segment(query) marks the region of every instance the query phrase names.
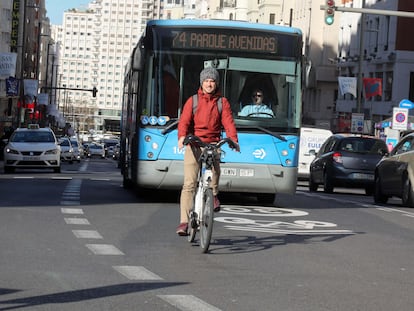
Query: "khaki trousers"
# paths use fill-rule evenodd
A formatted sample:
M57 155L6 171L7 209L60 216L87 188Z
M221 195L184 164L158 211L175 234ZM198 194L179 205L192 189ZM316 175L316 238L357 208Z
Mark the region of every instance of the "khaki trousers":
M180 223L188 223L189 219L189 215L192 208L193 208L193 204L199 171L199 165L198 160L201 156L202 150L201 148L189 145L187 145L185 149L184 160L184 180L180 198ZM218 194L218 187L220 175L220 151L214 162L213 169L213 174L211 184L213 192L213 196Z

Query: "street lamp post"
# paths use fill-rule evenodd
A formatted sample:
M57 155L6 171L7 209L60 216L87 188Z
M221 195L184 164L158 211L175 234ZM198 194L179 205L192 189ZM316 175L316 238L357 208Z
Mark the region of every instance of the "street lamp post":
M365 13L361 13L360 31L359 38L359 50L358 71L358 77L357 84L358 82L357 92L358 90L357 97L357 112L360 113L363 111L363 75L362 71L363 63L364 41L365 23ZM366 7L365 6L365 0L362 0L362 8Z

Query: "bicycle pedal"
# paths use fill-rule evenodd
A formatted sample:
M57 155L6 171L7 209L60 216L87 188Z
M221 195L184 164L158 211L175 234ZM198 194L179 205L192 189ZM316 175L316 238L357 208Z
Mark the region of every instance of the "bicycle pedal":
M198 227L197 221L194 217L192 220L191 218L191 226L194 230L195 229Z

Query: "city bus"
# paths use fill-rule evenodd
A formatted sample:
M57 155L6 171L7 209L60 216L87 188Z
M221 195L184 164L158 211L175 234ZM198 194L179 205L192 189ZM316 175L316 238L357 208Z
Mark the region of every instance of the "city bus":
M231 104L240 144L240 153L229 150L227 146L222 148L220 187L220 192L232 192L256 196L260 202L273 203L276 193L294 193L296 189L301 115L302 53L302 33L298 28L235 21L182 19L178 20L153 20L148 22L145 30L132 52L125 70L121 122L120 163L124 187L139 189L180 190L183 182L183 149L178 148L177 126L183 106L188 98L195 94L200 86L199 73L206 67L216 68L220 74L219 89ZM273 115L240 115L241 109L252 101L252 92L257 89L263 90L265 104L273 111Z

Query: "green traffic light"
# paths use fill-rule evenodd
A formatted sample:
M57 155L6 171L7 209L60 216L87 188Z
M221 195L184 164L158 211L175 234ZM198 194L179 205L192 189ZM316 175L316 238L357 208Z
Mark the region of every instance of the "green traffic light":
M328 25L332 25L334 23L334 19L333 16L329 16L325 17L325 23Z

